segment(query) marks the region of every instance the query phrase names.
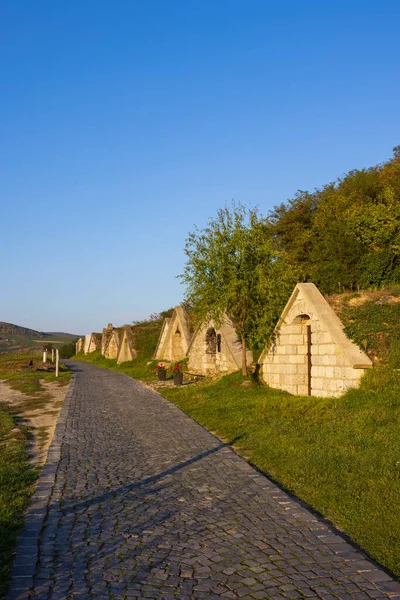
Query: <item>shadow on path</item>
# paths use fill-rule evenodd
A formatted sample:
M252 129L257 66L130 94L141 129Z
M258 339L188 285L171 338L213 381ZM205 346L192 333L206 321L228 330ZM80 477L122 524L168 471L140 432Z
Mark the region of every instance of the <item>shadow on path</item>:
M221 443L217 446L213 448L203 452L196 456L180 463L156 475L147 477L137 482L123 486L115 490L107 492L99 496L82 501L78 503L71 501L63 503L63 513L66 514L97 505L112 499L119 495L124 494L129 492L157 482L163 478L173 474L180 470L201 460L227 447L231 447L235 442L239 440L241 436L237 436L232 440L226 443Z

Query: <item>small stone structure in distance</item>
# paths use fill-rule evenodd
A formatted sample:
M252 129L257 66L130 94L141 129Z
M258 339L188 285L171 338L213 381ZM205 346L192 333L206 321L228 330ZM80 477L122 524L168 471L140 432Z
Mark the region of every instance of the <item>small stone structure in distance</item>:
M134 342L133 329L130 325L123 325L122 332L119 349L117 357L117 365L122 363L134 360L137 356L137 352L134 346Z
M152 359L157 360L162 360L176 362L181 360L186 357L192 335L188 316L186 310L181 306L176 306L171 317L164 320L156 349Z
M271 387L281 389L295 395L307 395L321 397L339 397L350 388L358 387L360 380L366 369L372 368L372 362L360 348L345 335L343 325L338 317L313 283L298 283L295 288L284 310L269 342L259 358L262 379Z
M76 343L76 354L77 354L83 350L84 344L84 337L80 338L79 338Z
M104 353L105 358L110 359L117 359L120 350L123 333L123 327L119 328L112 328L112 330L107 330L107 342L105 346Z
M106 359L116 359L118 364L133 360L137 357L137 352L134 346L133 328L129 325L125 325L122 327L114 328L110 322L107 327L103 329L101 337L101 353Z
M207 320L198 327L193 336L188 351L188 370L190 373L206 375L220 374L226 374L236 371L241 368L242 360L242 345L239 339L235 328L229 318L225 316L219 327L213 319ZM247 354L247 363L252 364L252 353L248 349Z
M109 323L105 329L104 327L102 331L101 344L101 356L105 356L106 349L107 347L113 332L113 327L112 323Z
M88 354L89 347L91 338L91 334L86 334L84 337L84 341L83 348L84 354Z
M101 335L100 333L92 332L90 336L89 342L85 354L91 353L101 348Z

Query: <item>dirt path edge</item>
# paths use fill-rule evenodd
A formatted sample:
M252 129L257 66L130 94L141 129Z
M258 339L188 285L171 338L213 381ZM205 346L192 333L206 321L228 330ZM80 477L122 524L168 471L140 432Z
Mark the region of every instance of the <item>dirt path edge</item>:
M70 407L70 402L74 391L77 375L73 375L60 412L52 441L33 496L24 520L23 530L17 541L16 550L11 571L11 578L9 591L4 600L29 600L38 558L40 536L44 520L47 513L48 503L56 477L66 425Z

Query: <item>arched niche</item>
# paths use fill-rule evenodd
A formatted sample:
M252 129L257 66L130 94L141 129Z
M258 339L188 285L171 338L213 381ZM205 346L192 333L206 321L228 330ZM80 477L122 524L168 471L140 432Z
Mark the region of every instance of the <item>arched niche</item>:
M292 324L309 325L311 320L309 315L305 314L299 314L293 319Z
M211 327L207 329L205 337L206 349L206 353L209 354L216 354L217 350L217 335L215 329Z

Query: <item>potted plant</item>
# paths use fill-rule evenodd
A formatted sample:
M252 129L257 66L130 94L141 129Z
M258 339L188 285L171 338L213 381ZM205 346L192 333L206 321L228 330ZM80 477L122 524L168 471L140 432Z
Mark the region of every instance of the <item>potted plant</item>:
M165 381L166 379L166 371L164 363L158 363L157 368L157 373L159 382L160 381Z
M183 381L183 373L181 370L181 366L178 364L173 367L173 375L174 385L181 385Z

